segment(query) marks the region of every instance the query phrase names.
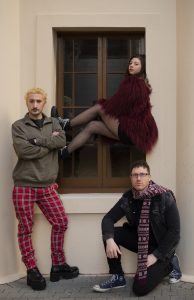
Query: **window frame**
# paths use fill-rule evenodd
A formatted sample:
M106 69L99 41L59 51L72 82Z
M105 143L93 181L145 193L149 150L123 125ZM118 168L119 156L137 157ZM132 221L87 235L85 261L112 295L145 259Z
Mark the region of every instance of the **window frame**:
M90 38L94 38L94 36L98 38L98 73L97 78L98 82L102 81L102 84L98 84L97 92L98 94L98 98L106 98L106 86L107 80L106 76L107 72L106 67L106 49L107 51L106 39L109 37L114 37L116 38L129 35L144 35L144 44L145 42L145 29L138 30L136 29L127 31L124 30L120 31L106 31L102 33L101 31L97 32L61 32L61 31L57 33L57 61L56 68L57 66L56 89L56 105L58 109L60 115L62 115L63 109L62 110L64 94L63 92L64 72L64 68L63 41L64 37L76 38L81 37ZM59 192L61 193L100 192L122 192L124 188L128 188L130 183L129 176L125 177L107 177L107 172L106 163L108 158L107 155L107 149L106 145L102 142L102 138L98 136L97 143L97 147L98 163L97 161L98 176L93 178L84 177L82 178L63 177L63 162L59 160L59 176L58 174ZM102 173L105 176L101 176ZM104 52L102 55L102 50Z

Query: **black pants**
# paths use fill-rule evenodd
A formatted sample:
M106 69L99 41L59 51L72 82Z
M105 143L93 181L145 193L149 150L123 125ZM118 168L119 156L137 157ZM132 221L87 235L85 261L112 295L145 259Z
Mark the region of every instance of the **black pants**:
M143 286L139 285L139 281L134 278L133 287L133 291L137 296L142 296L148 293L156 287L162 280L166 276L172 271L172 266L170 260L160 261L158 260L157 262L148 268L147 283ZM136 229L132 228L128 226L122 227L115 227L114 238L115 241L118 246L122 246L127 249L133 252L137 253L138 249L138 237ZM119 254L118 258L112 258L114 259L107 258L109 267L109 274L123 274L123 270L121 264L121 257ZM149 252L151 254L154 249L151 245L149 248Z

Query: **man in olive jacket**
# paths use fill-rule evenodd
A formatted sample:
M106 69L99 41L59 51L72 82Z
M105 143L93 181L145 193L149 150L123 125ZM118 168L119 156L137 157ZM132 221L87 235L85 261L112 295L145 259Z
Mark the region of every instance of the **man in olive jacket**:
M50 281L57 281L62 278L73 278L78 276L79 272L78 267L70 267L66 262L63 248L64 240L64 233L67 228L68 220L61 200L57 191L57 185L56 180L58 173L58 151L66 145L65 133L61 128L57 120L46 116L43 112L47 96L44 90L38 88L34 88L27 91L25 96L28 113L21 119L15 122L12 126L13 145L18 158L17 163L13 171L14 188L13 189L13 202L18 222L18 241L23 261L27 269L27 283L33 290L42 290L46 288L46 281L38 269L31 238L33 222L33 216L34 204L36 203L52 226L51 237L51 252L52 266L50 276Z
M110 279L94 286L93 289L98 292L105 292L113 288L123 288L126 284L124 273L121 264L121 253L120 246L137 253L137 270L134 278L133 287L133 291L137 296L142 296L148 293L161 282L164 277L170 274L170 278L175 280L170 283L180 280L181 274L175 250L180 238L180 220L178 211L173 193L169 190L155 183L151 179L149 165L144 161L137 161L131 167L130 172L130 176L132 188L123 194L121 198L105 216L102 221L102 232L110 274L113 274ZM118 221L125 216L127 220L122 227L113 225Z

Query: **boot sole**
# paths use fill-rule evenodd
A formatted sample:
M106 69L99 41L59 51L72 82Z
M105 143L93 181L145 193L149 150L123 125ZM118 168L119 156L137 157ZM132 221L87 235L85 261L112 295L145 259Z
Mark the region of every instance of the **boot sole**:
M46 287L46 282L45 282L41 284L37 282L38 283L31 282L31 281L27 279L27 285L31 287L32 289L37 291L44 290Z
M61 279L72 279L78 277L79 273L80 272L74 272L76 273L66 274L61 275L63 274L53 273L50 275L50 281L52 282L56 282L60 280Z

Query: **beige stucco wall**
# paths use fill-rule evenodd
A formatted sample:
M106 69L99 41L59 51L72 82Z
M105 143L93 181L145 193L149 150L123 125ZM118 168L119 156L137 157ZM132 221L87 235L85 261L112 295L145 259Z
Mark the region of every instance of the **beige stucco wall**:
M4 1L0 0L0 34L1 38L0 63L0 88L1 92L0 96L1 100L0 117L0 135L1 139L0 156L0 164L1 168L0 177L0 245L0 281L6 282L6 281L17 278L18 274L18 265L16 241L16 223L11 200L12 182L12 169L15 162L15 156L12 149L11 132L10 128L12 123L15 119L16 115L20 116L20 104L19 100L20 94L20 69L19 50L20 46L19 33L19 1Z
M185 280L194 282L194 262L193 258L194 248L194 241L193 228L194 224L193 220L194 202L193 186L194 176L194 119L193 115L194 109L194 62L193 58L194 48L194 42L193 38L194 34L194 21L193 17L194 9L194 1L190 0L183 1L177 0L177 65L178 66L177 73L177 143L177 194L182 224L181 237L181 242L179 248L179 252Z
M101 29L115 27L146 27L146 35L147 72L153 88L152 102L153 106L153 113L157 121L160 137L155 149L147 158L152 170L153 180L170 188L176 193L176 176L183 167L180 163L176 164L176 153L180 156L182 152L177 151L177 147L184 148L178 141L176 145L176 122L182 120L182 113L185 108L179 102L177 120L176 116L176 59L176 0L124 0L120 1L112 0L103 1L85 0L80 1L54 0L0 0L0 12L4 17L0 18L3 46L0 53L1 65L1 83L4 82L2 99L9 99L3 103L0 110L1 122L0 130L3 138L0 156L3 168L0 192L1 197L0 240L1 245L7 245L6 250L2 246L0 252L0 282L11 281L25 270L20 261L20 257L17 253L18 249L14 239L16 226L11 203L11 190L12 186L11 173L16 158L13 152L10 133L10 126L13 121L21 117L26 111L23 98L24 91L35 85L41 86L47 91L49 97L46 112L49 113L51 105L55 103L55 37L52 31L53 27L74 28L96 28ZM78 265L82 273L86 274L107 272L100 231L100 222L104 214L121 195L100 194L97 196L88 194L86 195L62 195L63 200L70 220L70 224L65 241L65 246L68 262ZM40 269L44 273L48 273L50 268L49 233L50 227L41 214L37 211L33 237ZM126 272L133 272L135 268L135 255L124 252L124 266ZM179 248L184 272L194 276L191 263L183 257L184 246L181 241ZM182 205L182 194L186 187L185 182L182 192L178 186L177 193L178 204L182 210L182 217L187 212ZM188 238L187 224L183 224L184 242L185 246ZM183 121L181 121L179 130L185 134L186 128ZM184 2L179 0L178 3L181 11ZM184 31L179 36L179 47ZM181 183L181 178L177 175L177 183ZM178 133L179 140L184 139L182 135ZM193 1L185 1L191 6ZM190 41L188 37L187 49L188 50ZM191 156L191 147L187 154ZM189 113L191 105L185 113ZM191 195L188 191L188 200ZM190 94L190 106L192 91Z

